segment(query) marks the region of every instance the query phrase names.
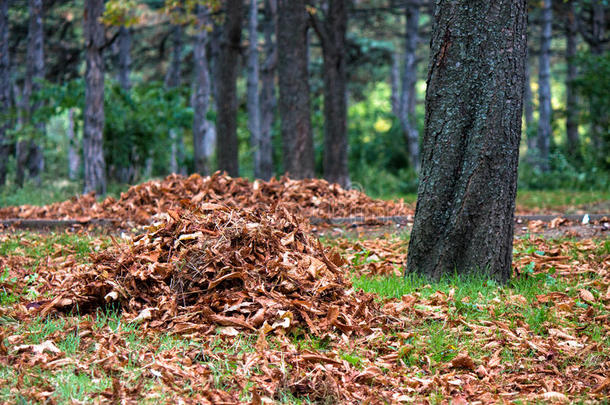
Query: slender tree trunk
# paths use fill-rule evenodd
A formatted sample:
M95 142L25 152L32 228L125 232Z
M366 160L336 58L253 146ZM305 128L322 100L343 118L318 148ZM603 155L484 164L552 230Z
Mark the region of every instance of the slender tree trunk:
M578 29L576 20L575 7L574 1L570 1L567 5L566 26L566 61L567 65L566 88L566 122L567 152L574 158L578 159L580 156L580 143L578 129L578 103L576 91L574 87L574 81L578 78L577 65L575 59L577 55Z
M171 89L178 87L182 84L181 70L182 68L183 40L184 32L183 27L179 25L172 25L172 38L173 44L171 62L166 72L164 84L166 88ZM182 135L178 129L174 128L170 128L169 132L170 142L170 154L169 171L172 173L177 173L185 171L180 164L183 160L181 158L183 153L184 147Z
M104 8L104 0L85 0L84 19L84 31L86 51L85 99L83 141L84 165L84 194L94 191L100 194L106 194L106 168L103 147L104 111L104 66L102 54L102 48L105 42L104 27L100 21Z
M399 52L397 50L392 53L391 82L391 105L393 114L398 118L400 117L400 100L401 96L400 87L400 64L399 60L400 56Z
M534 128L534 123L533 112L534 114L533 98L531 86L531 76L529 60L529 53L526 57L525 66L524 95L524 111L526 131L527 151L526 155L529 163L534 165L536 162L537 151L536 132Z
M592 106L591 113L592 120L591 131L591 138L593 147L597 151L601 161L608 162L607 153L609 145L604 146L604 139L607 138L608 131L608 123L610 120L607 114L608 109L597 106ZM604 52L604 45L607 41L605 37L605 29L606 25L605 16L605 0L592 0L592 39L589 43L591 47L591 52L595 55L602 55Z
M422 274L438 280L444 274L479 272L499 281L507 281L511 273L513 226L517 179L517 167L521 130L527 14L526 0L499 0L492 2L465 3L459 0L437 0L434 18L428 79L422 168L414 224L408 251L407 271Z
M419 172L420 167L419 136L415 119L416 89L416 54L418 39L419 13L419 5L412 3L407 4L405 13L406 21L405 54L402 84L402 92L400 102L400 119L407 141L411 163L415 171Z
M348 16L348 0L329 0L323 22L312 14L312 20L322 44L324 81L324 130L325 128L323 166L325 179L332 183L337 183L346 188L350 186L348 167L347 110L346 44L346 35Z
M552 28L552 0L543 0L542 19L542 29L541 46L539 62L539 114L537 140L538 152L538 167L543 171L549 171L549 157L551 138L551 127L552 111L550 81L550 64L551 50Z
M248 23L249 41L247 63L247 68L248 72L247 79L247 96L248 126L250 133L250 139L253 156L253 160L254 174L255 178L261 178L261 129L259 91L259 64L258 41L258 4L257 0L249 0L249 14Z
M309 80L307 60L307 42L308 18L305 0L278 0L278 14L277 35L279 90L279 112L281 120L281 131L283 146L283 161L284 171L294 178L310 178L315 176L314 163L313 139L311 125Z
M68 112L68 129L67 133L68 139L68 175L70 180L77 180L79 175L80 167L80 158L78 140L75 129L74 108L70 108Z
M194 86L192 102L193 108L193 130L194 160L195 172L204 175L209 174L208 160L210 153L207 149L206 137L209 132L209 128L210 124L206 116L209 109L209 105L211 92L209 71L206 50L208 42L208 35L207 26L209 22L207 14L209 12L205 6L197 5L197 33L193 47L194 59Z
M132 37L132 33L131 29L124 26L121 26L119 30L118 43L119 48L118 81L122 89L126 91L129 91L131 87L130 75L131 69L131 57Z
M25 105L27 121L33 125L33 117L36 111L41 105L40 101L33 102L31 98L33 94L40 90L40 81L44 79L43 20L43 9L42 0L29 0L29 14L28 37L26 69L26 75L24 83L23 105ZM44 159L42 149L34 139L27 139L19 142L17 146L17 159L16 182L19 186L22 186L25 178L26 167L30 176L39 185L41 181L40 177L44 167ZM39 134L44 134L44 124L40 123L36 125L36 129Z
M590 44L592 53L596 55L600 55L604 53L605 33L605 28L606 24L605 17L605 0L593 0L592 3L592 40Z
M132 33L131 29L124 26L119 27L118 42L118 74L117 79L122 89L128 94L131 87L130 75L131 71L131 59ZM136 146L130 144L131 148L128 161L118 163L116 170L116 177L119 182L125 184L134 182L137 176L136 163L138 159Z
M223 33L219 58L218 94L217 131L217 153L218 167L234 177L239 175L237 127L237 91L236 84L241 41L241 37L243 9L243 0L227 0L225 8L225 21L223 27Z
M261 84L260 105L261 127L260 150L260 178L267 180L273 176L273 161L272 130L277 102L276 94L275 79L277 64L277 49L273 37L276 28L277 0L265 0L265 24L264 29L265 43L264 47L265 55L265 60L261 70Z
M165 87L171 89L180 86L182 81L181 74L183 46L183 36L184 34L182 26L178 25L171 25L172 48L172 52L169 66L166 72L164 81Z
M8 116L11 105L11 88L9 46L9 30L8 7L8 0L0 0L0 188L6 184L7 169L7 165L10 149L10 142L7 135L7 131L10 127L10 120Z

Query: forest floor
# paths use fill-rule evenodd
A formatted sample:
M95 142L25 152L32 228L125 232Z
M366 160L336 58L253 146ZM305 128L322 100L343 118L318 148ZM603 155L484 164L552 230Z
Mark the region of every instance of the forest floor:
M610 240L603 221L586 224L554 220L519 224L514 242L514 275L505 286L476 276L449 277L435 283L416 277L401 277L408 243L408 227L334 226L313 228L304 217L355 212L352 203L368 214L412 214L412 207L399 202L385 207L363 196L325 188L324 184L260 185L259 192L242 199L246 185L220 179L212 188L219 198L202 198L195 212L191 203L177 207L167 195L187 195L191 201L205 182L178 180L145 186L115 200L112 206L80 199L41 210L24 207L0 212L36 217L66 218L67 214L90 218L122 212L121 233L85 227L61 231L37 232L9 229L0 232L0 402L88 403L92 402L265 403L377 403L604 402L610 393ZM150 213L148 205L167 209L149 228L138 225ZM529 205L523 212L557 212L553 206L538 210ZM320 198L307 208L298 195ZM267 209L249 206L255 199L265 202ZM326 206L328 197L344 199ZM268 207L283 194L283 203ZM287 189L295 186L295 192L289 199ZM304 218L291 211L297 205Z

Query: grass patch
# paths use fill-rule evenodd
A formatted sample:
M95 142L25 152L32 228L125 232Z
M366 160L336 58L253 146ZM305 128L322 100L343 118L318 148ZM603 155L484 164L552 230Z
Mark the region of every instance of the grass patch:
M605 190L587 191L563 190L519 190L517 193L517 205L529 209L554 210L561 209L568 207L568 209L583 205L593 204L610 200L610 191Z

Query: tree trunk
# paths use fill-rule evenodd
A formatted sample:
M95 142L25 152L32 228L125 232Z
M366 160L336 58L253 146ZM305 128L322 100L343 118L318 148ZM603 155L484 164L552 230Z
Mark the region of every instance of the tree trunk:
M7 165L10 149L10 142L7 136L7 131L10 127L10 120L8 116L11 105L11 87L9 49L9 30L8 7L9 0L0 0L0 110L0 188L6 184L7 169Z
M122 89L126 91L129 91L131 87L130 77L131 67L131 57L132 37L132 33L131 29L124 26L121 26L119 30L118 42L119 50L119 64L118 81Z
M267 180L273 176L273 161L272 130L277 102L275 86L275 79L277 64L277 49L273 39L276 27L277 0L265 0L265 23L264 28L265 43L264 47L265 55L265 61L261 70L260 118L261 122L260 155L260 178Z
M236 85L241 39L243 8L243 0L227 0L225 8L225 18L223 29L218 69L217 136L217 155L218 167L234 177L239 175L237 127L237 90Z
M542 27L541 46L539 62L539 114L537 140L538 152L538 167L543 171L549 171L549 157L551 138L551 127L552 111L550 81L550 63L551 51L552 29L552 7L551 0L543 0L542 19Z
M183 47L183 28L179 25L171 25L171 35L173 44L172 49L172 53L170 63L166 72L164 82L166 88L172 89L181 85L181 71Z
M278 14L277 35L279 90L279 110L281 121L281 133L283 145L283 161L284 171L295 179L315 177L314 162L313 138L311 125L309 80L307 60L307 42L308 18L305 0L278 0Z
M412 166L416 172L419 172L420 167L419 136L415 120L416 86L416 54L418 38L419 14L419 5L415 3L407 4L405 13L406 21L405 54L402 84L402 92L400 102L400 120L405 134Z
M43 19L43 9L42 0L29 0L29 17L27 50L26 73L23 92L23 104L26 110L26 121L33 125L33 119L36 111L41 105L40 101L32 102L31 98L33 94L41 89L40 81L44 79ZM42 150L35 139L27 139L19 142L17 146L17 159L16 182L20 188L24 183L26 167L31 178L39 185L41 181L40 177L44 166L44 160ZM45 127L43 123L39 123L35 125L37 134L43 135Z
M605 19L605 0L592 0L592 35L593 41L590 42L591 48L592 53L596 55L601 55L604 51L604 43L607 42L605 38L605 28L606 24Z
M250 134L250 139L253 157L254 178L261 178L261 128L260 113L259 90L259 64L258 41L258 4L257 0L249 0L249 14L248 23L249 41L247 63L247 97L248 127Z
M104 27L100 21L104 8L104 0L85 0L84 17L84 31L86 51L85 99L83 141L84 167L84 193L94 191L101 195L106 193L106 169L103 146L104 112L104 64L102 54L105 38Z
M511 270L514 213L517 182L517 168L521 128L527 15L526 0L499 0L492 2L465 3L457 0L438 0L435 9L426 99L426 110L422 168L414 224L409 247L406 271L425 275L437 280L445 274L479 272L504 283L510 278Z
M400 116L400 100L401 96L400 89L400 64L399 59L400 55L398 51L394 51L392 54L391 81L391 104L392 112L398 119Z
M79 175L80 167L80 157L78 143L78 138L76 134L75 127L74 112L74 108L70 108L68 112L68 129L67 133L68 139L68 175L70 180L77 180Z
M350 185L348 166L347 109L346 38L348 15L348 0L328 0L326 12L322 23L314 14L312 18L322 45L324 81L324 114L325 118L324 125L325 134L324 139L324 156L323 160L324 178L331 183L337 183L347 189Z
M534 129L534 123L533 112L534 114L533 98L531 86L531 76L530 71L529 56L526 56L525 65L524 94L524 111L526 132L527 150L526 155L529 163L534 164L536 163L537 150L536 133Z
M575 11L575 6L574 1L570 1L567 5L566 26L566 61L567 65L566 88L566 125L567 151L570 156L577 159L580 157L580 143L578 129L578 103L576 91L574 87L574 82L577 78L577 65L575 59L577 55L578 33Z
M171 61L166 73L164 82L166 89L173 89L180 86L182 83L181 71L182 65L183 41L184 31L182 26L178 25L172 25L172 36L173 44ZM184 172L184 168L180 167L183 160L183 154L184 146L182 134L177 128L170 128L169 132L170 144L170 154L169 171L172 173Z
M609 119L607 114L607 110L598 106L592 106L591 111L592 122L591 129L591 139L593 148L596 150L601 162L607 162L608 158L606 152L608 147L604 145L608 132L608 125ZM605 36L605 29L606 25L605 16L605 0L592 0L592 41L589 42L591 48L591 52L595 55L602 55L604 52L604 44L608 42Z
M120 86L126 93L129 93L131 86L130 78L131 66L132 29L122 26L119 28L118 41L118 74L117 79ZM133 183L137 177L136 164L138 159L136 146L130 143L131 148L128 161L119 163L116 168L116 179L121 183L126 184Z
M205 6L197 5L197 27L198 29L193 47L194 61L194 86L192 102L193 108L193 127L194 165L195 172L204 175L209 174L208 160L210 153L207 149L206 137L209 132L209 128L210 124L206 116L209 109L209 105L211 92L210 81L206 51L208 40L208 35L207 26L209 22L208 15L209 12Z

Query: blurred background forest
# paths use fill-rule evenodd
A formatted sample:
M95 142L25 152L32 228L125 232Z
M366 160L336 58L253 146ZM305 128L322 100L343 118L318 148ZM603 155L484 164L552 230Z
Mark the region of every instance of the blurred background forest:
M292 116L295 104L306 109L312 128L303 135L311 138L313 174L383 197L401 196L416 191L420 141L424 124L424 104L433 1L417 0L292 1L276 0L221 1L165 0L1 0L0 47L1 112L0 145L0 205L47 202L83 191L114 192L123 186L172 173L209 173L221 168L233 175L266 179L289 172L297 178L312 175L303 162L290 153L290 137L303 130ZM605 0L542 0L529 2L528 57L519 182L520 189L555 189L610 190L610 56L608 50L610 3ZM290 85L303 71L304 66L306 88L291 95ZM289 44L300 36L299 24L303 24L304 51ZM85 18L102 5L102 19ZM96 175L86 167L101 156ZM103 114L95 104L95 96L103 97ZM103 185L87 176L104 176ZM103 130L97 143L95 126ZM95 79L104 86L94 89Z

